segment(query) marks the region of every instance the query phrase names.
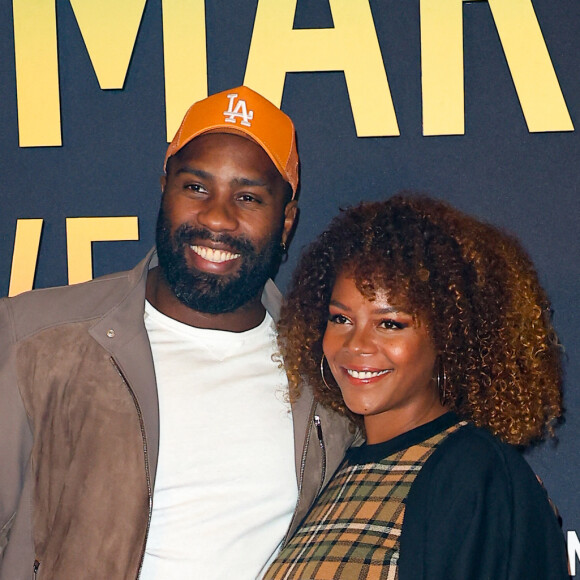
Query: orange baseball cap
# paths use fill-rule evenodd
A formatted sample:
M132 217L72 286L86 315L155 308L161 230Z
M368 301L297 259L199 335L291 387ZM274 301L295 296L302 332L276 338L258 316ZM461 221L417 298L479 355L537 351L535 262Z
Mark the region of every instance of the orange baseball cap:
M294 198L298 185L298 157L294 125L289 117L269 101L248 87L240 86L210 96L193 104L187 112L176 134L168 148L165 158L164 169L166 168L167 160L195 138L203 134L212 133L229 133L241 135L257 143L268 155L284 179L291 185Z

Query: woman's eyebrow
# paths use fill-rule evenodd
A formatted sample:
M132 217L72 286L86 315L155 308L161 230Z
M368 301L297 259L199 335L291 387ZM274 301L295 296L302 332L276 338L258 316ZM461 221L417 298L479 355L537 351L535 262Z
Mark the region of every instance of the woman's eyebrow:
M387 314L400 313L401 310L393 306L382 308L373 309L373 313L380 314ZM352 309L346 305L337 300L330 300L330 305L343 309L350 312Z

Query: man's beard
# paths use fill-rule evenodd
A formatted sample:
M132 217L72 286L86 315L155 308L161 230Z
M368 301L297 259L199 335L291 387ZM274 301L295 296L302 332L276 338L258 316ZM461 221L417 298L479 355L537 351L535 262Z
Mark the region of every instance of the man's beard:
M158 216L156 232L156 243L160 269L171 290L182 303L193 310L209 314L221 314L235 311L249 302L261 293L266 282L277 270L283 253L281 243L283 222L263 249L258 253L253 243L244 236L236 237L225 234L216 235L204 228L194 228L185 224L180 225L172 235L170 231L170 224L164 211L162 203ZM203 272L187 265L184 248L195 241L198 245L202 240L210 240L216 243L226 244L231 251L240 254L241 265L237 273L230 275L219 275Z

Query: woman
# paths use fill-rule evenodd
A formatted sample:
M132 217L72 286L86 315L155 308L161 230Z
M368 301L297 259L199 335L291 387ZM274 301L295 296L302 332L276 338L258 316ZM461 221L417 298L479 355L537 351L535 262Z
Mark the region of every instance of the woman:
M401 195L384 202L362 204L341 214L303 256L280 320L280 346L295 398L304 379L312 384L319 402L351 418L366 434L366 444L350 450L340 468L264 577L270 579L384 578L444 580L567 578L564 539L544 490L514 446L522 448L552 435L562 412L560 347L550 321L550 307L530 260L515 238L437 201L423 196Z

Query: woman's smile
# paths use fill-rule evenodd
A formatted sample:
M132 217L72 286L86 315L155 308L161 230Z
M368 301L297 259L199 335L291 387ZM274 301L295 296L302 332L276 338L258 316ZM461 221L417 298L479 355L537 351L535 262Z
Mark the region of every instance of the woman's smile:
M366 370L362 369L346 368L342 367L343 372L348 376L353 384L362 383L360 384L369 383L381 379L385 375L392 372L392 369L376 370Z

